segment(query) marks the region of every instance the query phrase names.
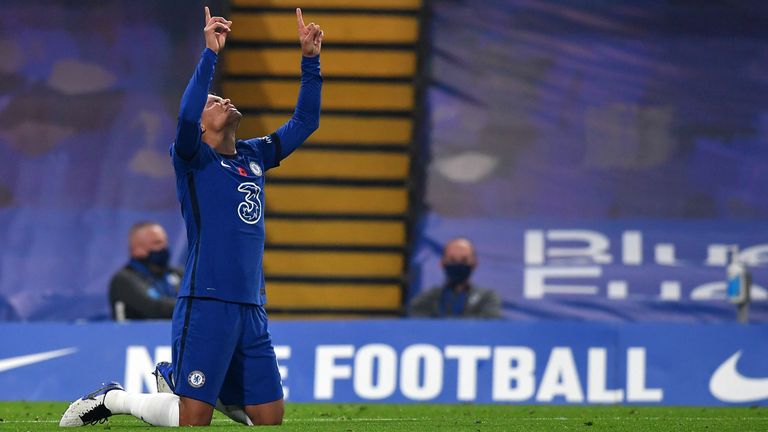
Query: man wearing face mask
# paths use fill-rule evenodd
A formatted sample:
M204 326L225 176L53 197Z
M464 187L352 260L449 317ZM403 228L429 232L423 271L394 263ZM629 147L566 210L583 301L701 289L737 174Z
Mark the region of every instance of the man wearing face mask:
M129 233L130 261L112 277L109 295L112 312L114 320L135 319L171 319L182 274L178 269L169 267L169 252L166 232L157 222L140 222L133 225Z
M410 304L409 311L410 317L424 317L433 318L450 317L473 318L499 318L501 314L501 302L498 296L494 291L477 287L470 282L470 277L477 264L477 257L472 243L467 238L455 238L448 242L443 250L442 265L446 278L445 283L441 286L430 289L414 298Z

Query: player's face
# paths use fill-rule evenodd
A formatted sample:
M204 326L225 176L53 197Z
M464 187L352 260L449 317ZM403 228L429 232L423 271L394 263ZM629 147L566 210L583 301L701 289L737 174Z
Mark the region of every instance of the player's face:
M231 102L229 99L225 99L215 95L209 95L201 117L201 125L207 130L216 131L220 131L228 127L237 126L242 115Z

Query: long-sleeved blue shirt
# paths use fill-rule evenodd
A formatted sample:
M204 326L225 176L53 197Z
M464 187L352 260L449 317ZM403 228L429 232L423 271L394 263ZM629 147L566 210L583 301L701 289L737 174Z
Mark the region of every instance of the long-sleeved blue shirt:
M264 193L264 172L276 166L306 140L319 125L320 101L322 82L318 57L301 59L302 74L298 102L292 118L269 136L236 141L234 156L219 154L203 141L205 137L201 132L200 119L206 103L217 57L213 51L206 49L182 97L176 139L170 150L177 181L177 193L186 227L189 251L184 276L179 293L180 297L205 297L239 303L264 304L266 300L262 262L265 238L263 213Z

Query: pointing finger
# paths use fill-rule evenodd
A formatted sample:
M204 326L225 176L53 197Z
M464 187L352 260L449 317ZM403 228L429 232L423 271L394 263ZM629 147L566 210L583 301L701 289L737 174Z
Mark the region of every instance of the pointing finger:
M206 24L210 21L211 17L210 11L208 7L206 5L204 9L205 11L205 16Z
M302 12L300 8L297 8L296 11L297 20L298 28L299 30L303 30L306 27L304 23L303 18Z

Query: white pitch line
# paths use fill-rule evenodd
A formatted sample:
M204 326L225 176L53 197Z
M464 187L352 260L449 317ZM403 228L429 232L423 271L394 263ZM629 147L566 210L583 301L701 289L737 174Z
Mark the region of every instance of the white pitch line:
M639 420L668 420L672 419L679 420L761 420L768 421L768 417L679 417L675 416L665 417L654 417L632 416L628 416L626 417L581 417L577 418L563 417L527 417L511 418L510 421L523 421L527 420L532 421L554 421L552 420L564 421L571 420L575 421L608 420L621 420L621 421L634 419Z
M651 417L630 416L626 417L586 417L578 418L556 417L529 417L511 418L510 421L593 421L611 420L622 421L630 419L641 420L694 420L702 421L707 420L755 420L768 421L768 417L663 417ZM431 421L435 418L423 417L421 418L322 418L300 419L284 419L283 422L294 422L298 423L307 422L384 422L407 421ZM27 423L58 423L60 420L4 420L0 425L4 424ZM213 419L211 423L236 423L227 419Z
M283 422L340 422L344 421L355 422L369 422L382 421L386 422L395 421L424 421L435 420L432 418L314 418L312 419L284 419Z
M2 422L0 422L0 425L12 423L59 423L59 421L57 420L5 420Z
M430 418L348 418L350 419L342 418L315 418L311 419L284 419L283 422L333 422L337 421L340 422L344 421L349 422L370 422L381 421L385 422L398 421L424 421L433 420ZM0 425L10 423L59 423L59 420L7 420L0 422ZM213 419L211 423L235 423L234 421L226 419Z

